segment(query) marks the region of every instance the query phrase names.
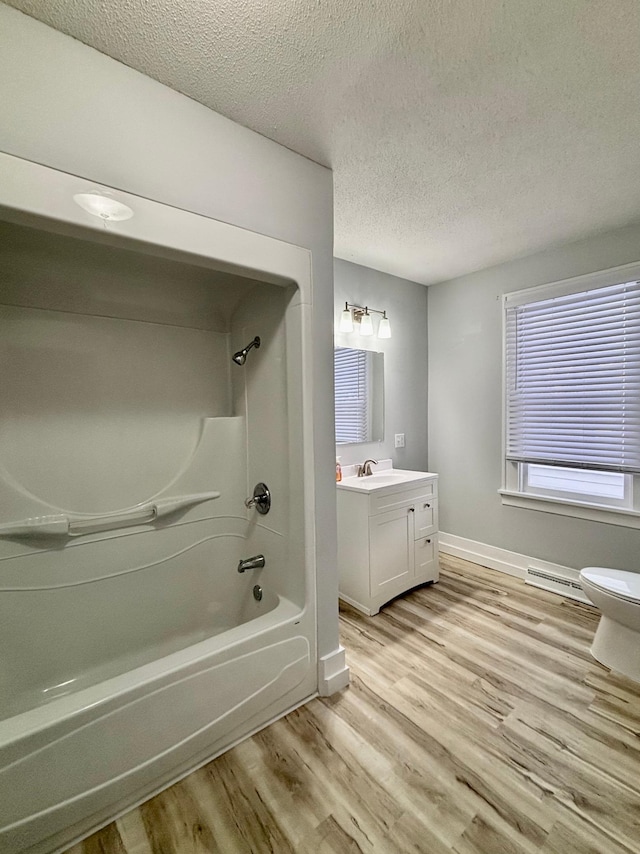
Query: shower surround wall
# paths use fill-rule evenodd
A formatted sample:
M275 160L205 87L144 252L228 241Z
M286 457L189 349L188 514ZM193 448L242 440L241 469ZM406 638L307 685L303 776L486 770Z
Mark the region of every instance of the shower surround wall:
M280 471L269 449L267 482L273 476L274 509L265 522L284 512L284 494L288 492L289 556L304 543L304 578L291 574L289 562L264 568L270 578L259 617L253 597L235 609L241 625L165 656L135 668L135 686L124 673L1 722L2 733L0 763L24 775L5 782L0 803L10 821L31 806L38 817L31 829L47 851L70 832L81 834L114 815L284 711L305 692L331 693L346 684L348 674L338 636L333 425L332 173L60 33L0 3L0 98L4 115L0 128L0 151L58 171L47 193L36 201L40 215L78 224L80 214L71 195L102 185L129 193L137 214L129 224L141 241L150 240L148 225L161 226L163 244L169 245L178 229L162 227L170 218L142 203L149 198L170 207L181 235L196 254L207 254L211 244L199 230L202 216L217 226L216 257L241 265L250 279L244 246L248 240L259 270L272 270L272 257L294 257L285 264L290 281L306 281L305 304L295 305L294 295L278 322L286 334L286 386L304 389L302 405L287 398L288 438L304 433L304 447L289 444L289 466ZM178 741L190 730L199 733L178 762L164 755L147 777L131 779L132 788L107 801L99 796L100 774L118 774L122 753L156 749L167 724ZM129 314L134 320L166 322L172 312L186 320L184 327L198 328L204 305L170 297L172 288L156 281L143 316ZM243 383L264 364L257 357L279 352L265 340L260 351L252 351L244 369L229 364L233 420ZM127 747L112 756L97 722L86 718L106 686L113 692L109 703L112 740ZM246 533L266 537L264 542L247 539L243 557L274 547L279 532L266 526ZM240 307L227 328L229 356L257 333L243 334ZM262 680L256 702L261 710L247 720L238 705L252 678ZM11 190L14 206L22 203L0 154L0 208ZM46 810L47 788L68 805L53 829ZM267 443L249 410L244 427L251 441ZM220 512L222 496L186 511L190 519L209 508ZM13 841L0 843L8 850L31 844L18 826ZM86 222L98 242L109 243L109 231ZM246 490L255 484L252 452L248 452ZM19 763L28 756L40 756L47 770ZM231 573L250 590L255 573ZM214 734L199 716L204 708L209 720L222 719ZM89 742L71 741L70 732L95 735ZM154 710L145 704L150 690L161 703ZM39 174L28 186L32 197L42 185ZM73 705L79 693L87 700L86 712ZM291 353L288 341L303 341L302 352ZM74 791L79 771L85 774L83 791ZM267 387L248 384L260 396L267 397ZM175 599L182 599L184 579L178 579ZM300 665L304 672L300 690L286 688L300 679ZM267 591L274 589L278 598L273 610ZM187 210L200 215L186 227ZM130 535L127 540L143 542L143 533ZM113 313L103 290L107 315ZM56 307L73 312L73 303ZM226 690L215 689L223 678Z
M333 423L333 294L332 283L333 241L332 172L217 114L199 104L7 6L0 4L0 98L4 120L0 124L0 150L65 172L219 220L308 249L313 280L313 338L309 355L313 365L313 446L308 449L315 461L315 546L318 624L319 690L327 694L344 683L347 672L338 638Z
M67 844L317 691L314 572L308 559L309 509L305 485L305 427L303 329L308 328L301 289L283 277L278 285L210 268L204 264L155 256L170 249L134 245L98 228L83 233L84 239L24 226L17 210L11 222L0 222L0 346L3 370L0 380L0 700L0 849L12 852L48 852ZM269 484L274 504L265 517L243 503L259 480ZM263 343L240 368L230 356L258 333ZM239 560L264 553L266 567L239 575ZM71 519L70 537L55 532L61 518ZM25 163L23 168L44 178L48 171ZM42 224L66 232L67 226L41 219ZM132 201L144 219L143 200ZM192 217L188 234L202 222ZM168 511L153 519L153 507Z

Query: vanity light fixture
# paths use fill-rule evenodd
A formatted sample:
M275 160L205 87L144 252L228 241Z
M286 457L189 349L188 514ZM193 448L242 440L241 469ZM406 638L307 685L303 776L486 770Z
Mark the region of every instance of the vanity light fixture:
M359 324L359 334L362 336L372 336L374 332L373 325L372 314L377 314L382 316L378 327L377 337L380 339L386 339L391 338L391 331L390 324L385 311L373 309L367 306L361 306L345 302L345 307L341 314L338 329L339 332L348 333L354 331L354 323Z
M373 335L373 324L371 315L366 307L365 310L360 316L360 336L369 336Z
M391 337L391 333L390 324L388 319L386 315L386 311L384 311L383 316L380 321L378 329L378 338L383 339Z
M345 302L345 309L342 311L339 324L339 331L344 333L348 333L353 332L353 316L349 308L348 303Z
M88 213L102 219L104 223L128 220L134 215L134 211L130 207L114 198L108 191L94 190L90 192L74 194L73 198L76 203Z

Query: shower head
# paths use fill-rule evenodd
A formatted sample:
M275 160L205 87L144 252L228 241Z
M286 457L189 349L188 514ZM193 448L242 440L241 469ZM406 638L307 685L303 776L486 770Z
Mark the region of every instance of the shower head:
M239 351L234 354L232 358L233 362L241 366L245 364L247 355L250 349L254 347L257 349L260 347L261 341L260 337L256 336L246 347Z

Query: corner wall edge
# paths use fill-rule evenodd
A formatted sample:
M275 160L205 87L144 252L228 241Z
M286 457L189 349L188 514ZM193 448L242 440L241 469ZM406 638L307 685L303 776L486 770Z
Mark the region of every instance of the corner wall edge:
M321 657L318 661L318 692L320 696L329 696L344 688L349 684L350 678L350 672L345 659L345 649L340 644L337 649L330 653Z

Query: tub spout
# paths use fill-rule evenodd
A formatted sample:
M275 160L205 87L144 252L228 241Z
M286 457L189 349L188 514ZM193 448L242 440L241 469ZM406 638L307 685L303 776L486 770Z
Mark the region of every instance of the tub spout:
M237 571L242 574L246 571L265 567L265 556L261 554L246 559L240 560L238 566Z

